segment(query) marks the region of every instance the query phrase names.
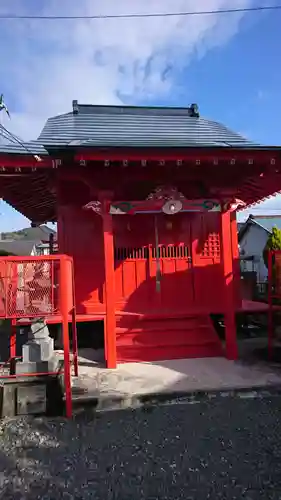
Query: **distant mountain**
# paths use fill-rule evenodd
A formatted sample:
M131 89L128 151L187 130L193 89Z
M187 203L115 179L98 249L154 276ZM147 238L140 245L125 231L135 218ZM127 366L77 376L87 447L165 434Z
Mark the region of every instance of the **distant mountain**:
M40 241L49 240L50 233L56 236L56 231L52 229L45 225L42 225L37 227L32 228L32 227L22 229L17 231L9 232L1 232L1 240L15 240Z

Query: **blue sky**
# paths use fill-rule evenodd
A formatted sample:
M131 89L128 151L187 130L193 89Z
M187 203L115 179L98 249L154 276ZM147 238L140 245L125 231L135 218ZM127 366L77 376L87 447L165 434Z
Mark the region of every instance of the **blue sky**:
M281 69L278 63L278 52L281 45L281 11L243 14L186 17L182 18L81 21L0 21L0 41L5 50L1 55L0 80L0 92L4 93L12 118L10 122L2 118L11 131L26 139L36 138L48 116L71 110L72 98L87 103L116 104L120 103L183 106L197 101L202 116L219 121L257 142L273 145L281 145L281 101L280 97L281 81ZM104 1L86 0L35 0L1 0L0 13L35 14L103 14L112 13L203 10L256 6L270 3L262 0L137 0ZM29 222L2 201L0 207L0 231L20 228ZM281 209L281 196L262 205L257 209L265 212ZM272 0L271 5L278 3Z

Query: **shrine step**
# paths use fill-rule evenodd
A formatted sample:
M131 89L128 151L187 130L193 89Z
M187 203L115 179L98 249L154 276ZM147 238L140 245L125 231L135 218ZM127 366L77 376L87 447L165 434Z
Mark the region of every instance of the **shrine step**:
M117 354L118 363L125 362L150 361L185 358L214 357L223 355L223 351L221 343L210 318L207 314L202 315L162 319L138 318L122 321L121 317L117 322L116 334Z

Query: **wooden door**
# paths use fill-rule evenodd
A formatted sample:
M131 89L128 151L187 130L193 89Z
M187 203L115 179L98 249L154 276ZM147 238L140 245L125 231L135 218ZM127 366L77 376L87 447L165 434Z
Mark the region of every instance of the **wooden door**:
M116 304L117 308L124 309L134 312L173 311L186 311L193 301L193 282L191 256L191 239L189 218L187 214L178 214L170 216L163 214L142 214L133 216L114 216L115 265L115 284ZM156 283L157 267L159 267L161 276L159 290ZM156 241L156 231L158 235L158 247Z
M161 309L168 311L185 311L190 308L194 300L193 285L191 241L191 231L189 215L185 213L182 213L173 215L159 214L155 217L156 232L158 228L159 249L158 254L159 259L157 259L157 248L154 243L153 249L152 262L152 276L156 277L157 260L159 260L161 277L160 280L160 292L156 292L155 297L156 303L161 304Z
M135 312L145 312L149 307L151 299L151 290L149 258L150 254L150 244L152 240L153 230L153 220L149 214L142 214L140 215L121 215L113 217L114 229L115 276L115 285L116 307L120 309L124 309Z

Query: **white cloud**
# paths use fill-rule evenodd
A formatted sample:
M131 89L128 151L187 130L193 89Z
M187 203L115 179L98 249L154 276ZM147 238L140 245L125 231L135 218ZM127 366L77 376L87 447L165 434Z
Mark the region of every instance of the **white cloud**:
M200 57L212 48L225 43L237 33L243 13L228 15L209 15L184 17L133 19L41 21L1 21L0 39L6 48L1 58L0 84L7 88L11 102L12 120L9 125L10 130L27 139L36 137L47 117L70 110L72 98L84 103L118 103L123 98L132 103L147 99L161 98L174 92L177 72L188 66L193 56ZM230 7L240 8L252 5L253 0L142 0L105 0L101 1L87 0L50 0L43 2L35 0L20 1L1 0L0 12L23 14L76 15L165 12L174 11L215 10Z

